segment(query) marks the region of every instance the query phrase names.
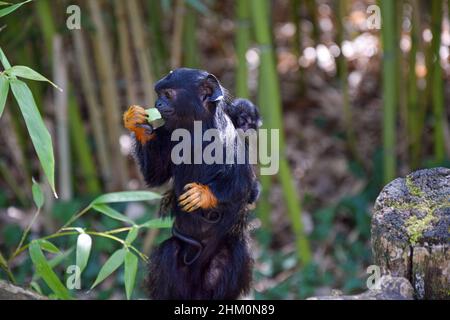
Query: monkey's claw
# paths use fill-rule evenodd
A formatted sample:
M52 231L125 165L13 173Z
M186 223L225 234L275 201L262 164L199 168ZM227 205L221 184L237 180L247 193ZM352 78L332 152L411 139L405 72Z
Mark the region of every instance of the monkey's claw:
M196 183L188 183L184 188L185 192L178 199L178 203L182 210L187 212L191 212L200 208L205 209L214 208L217 204L217 200L216 198L208 186Z
M134 105L129 107L129 109L125 112L123 116L124 126L129 130L135 133L136 138L139 142L143 144L150 140L154 137L153 129L148 123L147 114L145 111L145 109L139 106Z

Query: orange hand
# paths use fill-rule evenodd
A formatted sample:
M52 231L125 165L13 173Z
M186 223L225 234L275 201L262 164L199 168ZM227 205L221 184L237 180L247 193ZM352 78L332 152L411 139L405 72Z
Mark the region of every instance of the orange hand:
M218 202L216 198L208 186L196 183L189 183L183 188L187 191L180 196L178 200L180 206L183 210L187 212L191 212L195 210L200 208L204 209L208 209L216 207Z
M135 133L137 140L142 144L144 144L155 137L155 133L149 133L148 129L144 126L148 125L147 116L145 109L139 106L134 105L129 107L129 109L125 112L123 116L124 126L129 130Z

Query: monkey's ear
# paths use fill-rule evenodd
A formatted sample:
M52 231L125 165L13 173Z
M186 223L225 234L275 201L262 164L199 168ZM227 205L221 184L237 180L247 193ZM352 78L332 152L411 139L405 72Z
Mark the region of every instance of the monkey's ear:
M210 74L206 77L206 78L201 88L201 93L200 91L202 101L215 102L216 102L220 101L224 99L224 93L223 89L218 80L214 75Z

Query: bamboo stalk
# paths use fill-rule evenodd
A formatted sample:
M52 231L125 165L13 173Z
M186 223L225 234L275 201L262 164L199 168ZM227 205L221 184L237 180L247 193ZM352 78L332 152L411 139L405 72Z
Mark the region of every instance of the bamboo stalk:
M301 31L301 1L299 0L291 0L290 2L291 14L292 18L291 18L295 26L294 43L294 48L293 50L295 55L299 58L301 54L301 36L302 38Z
M77 161L81 169L82 167L82 174L86 184L86 188L85 192L92 195L96 195L102 192L100 186L97 176L97 172L95 164L93 161L92 156L88 143L88 139L80 113L77 101L73 91L69 96L69 106L68 113L70 121L69 123L70 127L70 136L74 151L77 156Z
M248 68L247 64L246 53L249 47L250 35L250 8L248 0L238 0L236 4L236 14L237 20L236 41L237 66L236 75L236 95L245 98L249 98L248 79Z
M124 3L122 0L115 0L115 13L117 21L117 27L119 43L119 49L121 64L126 84L127 101L126 105L135 104L137 100L137 96L134 84L133 76L132 57L130 53L130 46L128 30L127 24L126 13Z
M295 26L294 44L294 50L293 50L297 60L301 57L302 50L302 46L301 21L301 0L291 0L292 20ZM299 67L299 81L298 79L299 87L299 93L304 95L305 89L305 84L303 71L300 65Z
M186 12L184 32L183 43L184 41L183 48L184 57L183 62L183 66L191 68L199 68L199 55L196 34L196 24L197 26L196 11L192 8L186 8Z
M151 49L152 58L155 63L153 64L154 68L154 76L157 78L168 72L168 57L166 45L166 41L163 30L162 25L162 21L164 21L164 17L163 13L161 9L161 2L153 0L148 0L148 16L150 28L151 43L153 44L152 51Z
M94 167L94 160L87 141L80 141L81 137L85 137L84 129L79 109L77 106L71 107L70 101L76 101L72 93L70 82L66 89L69 95L69 102L70 134L71 136L80 137L71 142L74 147L75 157L80 163L79 169L82 175L87 180L97 179L90 172L91 168ZM43 34L44 34L44 40L47 48L51 49L53 48L53 38L56 33L56 29L49 1L45 0L35 2L37 6ZM52 49L47 56L50 62L52 58ZM98 180L97 182L92 182L88 185L98 184ZM49 210L45 210L45 212L50 212ZM95 191L95 187L91 190Z
M432 15L431 19L432 27L432 33L433 37L432 42L433 63L432 88L433 113L434 119L433 137L434 147L434 156L436 163L442 163L445 158L444 122L445 121L444 108L443 80L442 73L442 68L440 62L440 55L439 53L441 45L441 34L443 10L442 1L436 0L432 0Z
M450 116L448 109L448 107L446 111L445 107L443 113L444 123L443 121L444 129L444 135L445 145L448 159L449 158L450 160L450 125L448 121L445 121L445 119L449 119L446 117ZM448 0L447 5L447 12L449 16L449 21L450 19L450 0ZM447 103L448 105L448 100Z
M93 37L94 55L100 79L101 89L102 103L105 108L104 112L107 125L109 151L113 162L113 173L112 178L114 189L124 189L128 180L128 173L124 156L121 154L119 145L121 117L119 102L115 80L114 67L111 48L105 26L102 18L100 5L103 1L88 1L89 10L96 30Z
M306 1L306 5L310 15L311 20L313 27L313 38L316 44L316 45L320 43L320 31L318 18L317 5L314 0L304 0Z
M270 110L270 119L266 120L269 128L273 128L279 129L280 163L279 172L278 176L281 183L288 213L296 239L297 254L299 259L302 263L307 264L311 259L311 253L308 239L304 233L301 208L300 202L292 180L292 175L285 154L285 142L282 119L282 111L281 100L278 77L276 71L274 50L273 49L270 23L268 12L268 1L252 0L251 5L256 41L260 47L261 71L261 87L258 89L266 92L265 99L259 102L261 109Z
M248 70L246 58L246 53L249 47L250 31L250 3L246 0L238 0L236 8L236 14L238 21L238 27L236 35L237 58L238 62L237 67L236 92L239 97L249 98L248 80ZM258 203L258 216L260 217L262 224L266 229L271 227L270 216L271 206L269 200L269 190L271 189L272 181L271 177L267 175L262 175L260 178L262 188L260 200ZM259 96L258 101L263 101L264 99L265 90L261 88L258 92ZM269 121L269 118L265 108L261 110L264 121ZM267 124L263 126L266 128Z
M269 199L270 192L272 185L272 177L268 175L260 175L261 187L262 187L260 200L258 202L257 212L260 219L263 227L270 229L272 225L270 217L272 208ZM263 75L263 68L266 68L266 66L261 65L259 77L258 99L258 103L260 108L261 115L263 119L263 124L262 129L269 130L274 125L270 123L272 118L271 112L272 113L270 106L266 103L268 98L266 89L267 81L263 81L263 76L264 78L266 71ZM268 140L268 150L272 150L271 140Z
M145 104L149 106L153 105L155 101L155 96L153 88L154 80L152 72L153 69L151 64L149 50L146 43L143 27L143 23L140 10L136 0L130 0L127 2L128 16L131 25L133 45L136 51L139 68L141 71L141 75L144 82L144 93L146 99Z
M44 41L49 59L47 60L51 61L51 57L53 53L53 37L56 32L55 24L54 24L49 2L49 0L42 0L34 2L36 7L41 28L44 37Z
M93 133L100 166L100 171L107 191L112 191L113 189L111 182L112 171L105 134L104 122L102 118L101 111L102 108L98 100L95 89L96 88L93 74L89 65L87 49L83 37L83 30L76 30L72 32L75 52L80 68L81 85L86 101L88 109L90 122Z
M349 95L348 74L348 66L347 61L341 50L341 53L337 60L338 73L342 94L342 99L344 123L346 134L347 146L354 159L360 163L362 162L356 148L357 144L357 140L354 132L353 123L353 113ZM346 15L348 5L346 0L338 1L336 10L337 14L337 42L340 48L342 49L344 38L344 24L343 22Z
M395 39L396 44L395 51L396 49L397 69L397 74L396 89L398 97L399 122L400 126L399 133L399 140L405 142L400 146L405 148L406 152L409 144L408 139L408 119L407 96L406 97L407 89L406 83L404 80L406 75L405 72L403 54L399 44L400 44L402 34L403 10L404 0L395 0L396 8L396 12L400 18L396 18L395 33L396 41Z
M411 40L411 47L409 61L408 88L408 105L409 109L408 114L409 120L408 118L409 137L408 141L410 145L410 167L413 169L417 169L420 162L419 148L421 133L419 132L418 117L419 112L417 79L416 70L416 61L417 51L420 39L420 21L418 0L410 0L412 9L411 25L412 25L410 34Z
M383 19L382 37L383 53L383 82L382 86L383 90L383 148L384 152L383 157L383 170L384 182L387 183L393 180L396 174L396 154L395 150L396 132L396 111L397 107L396 82L397 84L396 73L397 58L395 48L396 44L395 29L395 2L388 0L380 0L381 12Z
M60 200L67 201L72 198L71 161L69 136L68 121L68 106L67 87L68 83L67 76L67 68L64 53L63 54L62 40L60 35L55 35L53 38L53 79L64 91L54 93L54 100L55 116L57 139L58 167L59 189Z
M174 22L172 38L171 43L171 52L172 52L170 65L173 70L181 66L182 58L182 38L184 21L185 9L184 0L176 0L175 2L174 17L173 22Z

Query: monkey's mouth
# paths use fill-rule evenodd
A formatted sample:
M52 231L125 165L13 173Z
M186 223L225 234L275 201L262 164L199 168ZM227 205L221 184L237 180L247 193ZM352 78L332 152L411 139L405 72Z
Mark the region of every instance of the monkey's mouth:
M168 120L169 120L175 116L175 111L172 109L168 109L158 108L158 110L160 113L162 118L167 121Z

